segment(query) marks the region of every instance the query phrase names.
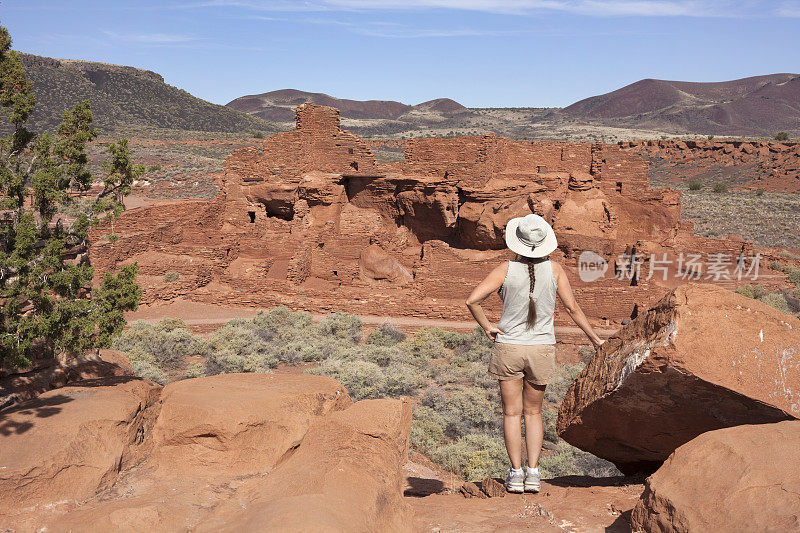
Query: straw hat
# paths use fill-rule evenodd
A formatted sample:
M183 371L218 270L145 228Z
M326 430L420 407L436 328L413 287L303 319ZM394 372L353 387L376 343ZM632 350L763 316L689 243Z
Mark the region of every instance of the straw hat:
M509 221L506 227L505 234L506 243L509 249L521 256L532 258L544 257L554 251L557 247L557 241L553 229L540 215L530 214L526 216L515 218Z

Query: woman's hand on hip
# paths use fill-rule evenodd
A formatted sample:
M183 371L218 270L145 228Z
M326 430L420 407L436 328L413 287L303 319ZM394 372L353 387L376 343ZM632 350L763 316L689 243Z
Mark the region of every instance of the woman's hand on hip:
M505 334L505 332L501 330L497 327L493 325L491 325L484 330L489 339L494 343L498 334Z

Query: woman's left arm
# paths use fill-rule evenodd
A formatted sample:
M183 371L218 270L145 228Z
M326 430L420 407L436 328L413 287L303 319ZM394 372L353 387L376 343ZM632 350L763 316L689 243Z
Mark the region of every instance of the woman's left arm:
M499 289L502 285L505 279L508 269L508 262L504 262L490 272L488 276L479 284L475 288L466 300L466 304L472 315L481 327L483 328L490 340L495 341L497 334L505 334L500 329L489 322L480 304L491 294Z

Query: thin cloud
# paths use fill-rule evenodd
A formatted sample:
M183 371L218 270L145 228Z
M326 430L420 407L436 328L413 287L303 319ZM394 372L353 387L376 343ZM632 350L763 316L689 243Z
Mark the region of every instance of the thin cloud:
M191 42L197 40L193 37L179 34L155 33L119 33L111 31L102 32L115 40L127 42L146 44L181 44Z
M775 11L779 16L791 18L800 18L800 2L785 2Z
M320 12L359 11L363 12L445 10L473 11L507 15L522 15L547 12L556 13L568 13L587 16L610 17L723 17L764 16L795 17L800 16L800 1L786 1L778 9L766 10L750 0L325 0L303 1L269 0L203 0L176 6L180 8L229 7L271 12Z

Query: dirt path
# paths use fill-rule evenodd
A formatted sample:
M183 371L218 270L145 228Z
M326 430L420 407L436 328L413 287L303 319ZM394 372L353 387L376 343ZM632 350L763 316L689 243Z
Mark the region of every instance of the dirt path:
M235 318L252 319L259 310L252 308L235 308L199 303L181 299L177 299L166 303L152 306L142 307L135 312L126 314L126 318L130 321L139 320L149 323L154 323L166 317L182 319L188 326L222 325ZM438 327L446 329L465 330L473 330L476 325L474 321L464 321L410 317L397 317L370 315L359 315L365 325L375 326L385 323L404 329L416 329L424 327ZM579 327L572 326L555 326L556 334L568 335L583 334ZM603 328L594 328L598 335L605 338L615 333L617 329ZM313 315L315 322L320 320L326 315L318 314Z

